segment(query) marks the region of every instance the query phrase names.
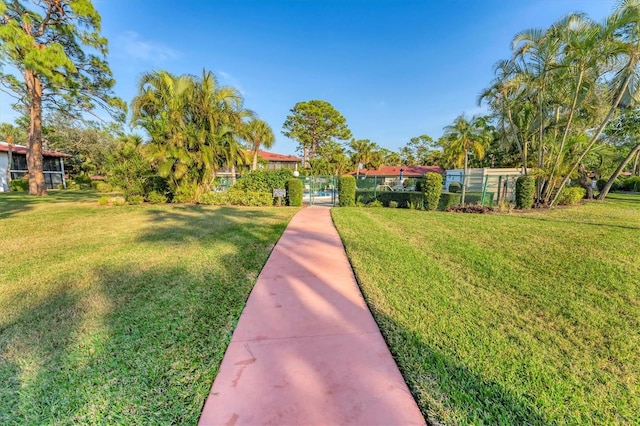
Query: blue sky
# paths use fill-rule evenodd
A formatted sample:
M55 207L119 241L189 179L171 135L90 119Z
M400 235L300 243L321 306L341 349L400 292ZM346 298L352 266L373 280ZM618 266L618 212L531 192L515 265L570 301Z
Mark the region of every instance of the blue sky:
M617 0L443 0L437 1L393 0L299 0L293 1L239 0L93 0L102 17L102 33L109 39L110 53L108 59L117 82L115 93L129 103L135 94L139 77L148 70L163 69L176 74L200 74L203 68L214 71L222 83L237 86L245 96L245 106L253 110L273 128L277 141L271 151L294 155L297 144L281 135L282 126L289 111L297 102L315 99L327 100L344 115L355 138L373 140L388 149L397 149L414 136L428 134L437 140L445 126L461 113L472 115L482 111L476 104L478 93L491 82L495 62L510 56L510 43L516 33L527 28L546 27L570 12L583 11L598 22L611 12ZM2 94L0 121L12 121L9 100Z

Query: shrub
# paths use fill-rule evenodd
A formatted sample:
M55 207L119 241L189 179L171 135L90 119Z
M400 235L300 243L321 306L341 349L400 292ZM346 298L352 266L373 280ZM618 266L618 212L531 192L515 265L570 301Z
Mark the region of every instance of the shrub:
M442 175L438 173L428 172L423 176L422 183L421 187L424 194L424 208L427 210L436 210L442 191Z
M108 205L109 201L109 198L105 196L101 196L98 200L98 204L102 206L107 205Z
M28 191L29 189L29 181L26 179L16 179L10 181L9 186L11 191L24 192Z
M461 192L461 184L458 182L451 182L448 188L448 192L451 193L457 193Z
M73 181L79 188L80 189L91 189L93 188L91 179L87 176L79 175L74 178Z
M379 200L375 199L377 200L373 200L366 204L366 207L372 207L376 208L379 207L383 207L383 203Z
M640 191L640 176L631 176L621 181L620 189L624 190L625 191L631 191L636 192Z
M130 195L125 197L127 204L133 205L142 204L144 201L144 197L141 195Z
M287 181L293 177L293 170L286 168L276 170L255 170L241 177L233 186L233 188L254 192L263 192L272 194L273 189L285 189Z
M113 197L109 198L109 202L114 206L124 206L126 203L126 201L124 197L120 196L115 196L117 197Z
M294 178L288 180L286 184L287 194L287 204L290 206L301 206L303 199L303 184L301 180Z
M91 184L93 185L95 190L99 193L108 193L113 191L113 189L111 185L105 182L99 181L95 182Z
M208 205L229 205L229 198L227 194L222 192L207 192L203 194L198 198L198 203Z
M146 198L149 203L154 204L162 204L167 202L168 198L163 194L159 192L155 191L151 191L147 196Z
M446 192L441 194L440 199L438 205L438 210L446 211L450 208L459 204L461 199L461 194L457 193Z
M516 207L519 209L530 209L533 205L534 201L535 189L535 180L530 176L523 176L518 177L516 181L516 192L515 196L516 200Z
M581 187L565 187L561 189L557 202L558 205L572 205L576 204L583 199L586 194L586 190Z
M467 213L474 213L479 214L488 213L492 210L488 207L479 205L468 204L460 206L452 206L446 210L450 212Z
M209 192L201 195L198 200L199 204L218 205L254 206L271 206L273 203L272 193L265 192L247 191L236 189L230 189L229 191L222 193Z
M388 207L391 208L397 208L398 206L398 202L393 200L390 200L388 204Z
M389 206L392 201L396 202L398 206L406 207L409 202L415 205L422 206L423 198L422 192L412 191L376 191L368 190L366 191L357 191L357 197L359 201L365 204L370 202L376 199L381 201L384 206Z
M494 193L492 192L488 192L484 193L484 199L482 192L469 192L465 194L465 204L473 204L492 205L493 201Z
M191 203L197 201L197 195L198 189L196 183L181 182L179 186L177 187L173 196L172 203Z
M608 179L601 178L596 181L596 184L598 191L602 191L608 181Z
M339 205L341 207L350 207L355 205L356 186L356 182L354 176L349 175L340 176L338 183Z

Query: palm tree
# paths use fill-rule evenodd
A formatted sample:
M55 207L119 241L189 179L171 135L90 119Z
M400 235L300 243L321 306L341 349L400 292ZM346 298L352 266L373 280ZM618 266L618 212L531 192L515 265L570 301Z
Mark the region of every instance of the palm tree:
M359 176L360 164L364 168L378 168L382 160L379 150L380 149L377 143L373 142L368 139L352 139L349 144L351 161L356 168L356 180Z
M258 153L261 147L270 148L272 147L275 141L275 136L270 126L264 121L256 118L249 121L244 127L242 131L242 138L248 142L248 148L250 149L252 156L252 163L251 170L256 170L258 161Z
M461 197L461 204L464 204L467 184L468 180L468 156L470 152L479 160L484 159L485 151L489 144L489 141L485 127L487 119L479 117L475 117L470 121L463 115L457 116L452 125L446 126L443 138L445 156L449 158L457 167L464 166L464 173Z

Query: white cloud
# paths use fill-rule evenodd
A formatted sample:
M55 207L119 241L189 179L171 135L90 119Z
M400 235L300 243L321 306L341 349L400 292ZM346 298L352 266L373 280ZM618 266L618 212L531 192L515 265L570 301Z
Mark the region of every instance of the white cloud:
M134 31L128 31L118 38L118 47L123 50L124 55L133 60L145 62L151 62L157 65L158 64L176 59L180 57L180 53L163 44L142 40L139 34Z

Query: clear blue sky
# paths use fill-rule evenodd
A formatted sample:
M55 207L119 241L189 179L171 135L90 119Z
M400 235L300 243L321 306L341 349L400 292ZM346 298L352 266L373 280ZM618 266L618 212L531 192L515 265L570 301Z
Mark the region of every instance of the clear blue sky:
M436 139L442 134L442 128L463 112L472 115L481 111L476 102L478 94L493 79L493 64L510 56L510 42L518 31L536 27L545 28L571 11L582 11L599 22L613 10L617 0L387 0L290 0L93 0L102 17L103 35L109 39L110 53L108 59L117 82L115 93L129 103L135 95L140 74L157 68L177 74L200 74L203 68L214 71L222 83L237 86L245 96L245 105L270 124L276 136L275 152L294 155L297 144L281 135L282 126L289 111L297 102L315 99L326 100L342 113L356 138L369 139L395 151L412 137L426 133ZM0 121L10 121L9 100L3 94Z

